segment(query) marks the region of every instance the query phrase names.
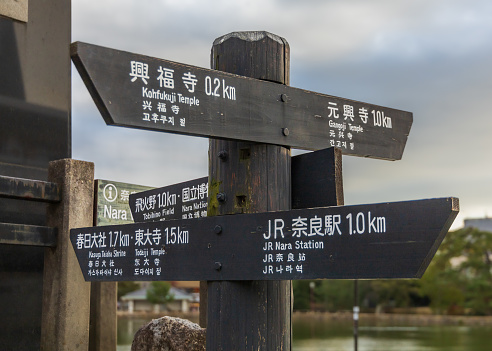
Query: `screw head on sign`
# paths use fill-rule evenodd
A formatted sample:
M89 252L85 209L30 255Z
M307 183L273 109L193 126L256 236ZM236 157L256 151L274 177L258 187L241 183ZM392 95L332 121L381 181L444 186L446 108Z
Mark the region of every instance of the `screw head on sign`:
M221 192L222 193L218 193L216 197L219 202L225 202L226 200L226 194Z
M216 225L214 229L214 232L217 234L221 234L222 230L222 227L220 225Z
M226 161L228 157L228 152L224 150L223 150L218 153L219 160L220 158L222 161Z
M288 100L288 96L285 94L281 94L281 100L282 102L286 102Z
M219 262L215 262L214 266L215 270L220 271L222 267L222 264Z
M284 136L288 136L290 133L290 132L288 128L282 128L282 133Z

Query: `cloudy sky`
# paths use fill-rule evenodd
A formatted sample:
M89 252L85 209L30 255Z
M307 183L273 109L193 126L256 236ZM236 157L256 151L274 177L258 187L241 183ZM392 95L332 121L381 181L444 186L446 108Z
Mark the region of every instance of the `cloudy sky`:
M289 42L291 51L291 86L322 93L366 102L412 112L414 121L402 160L395 162L344 156L344 187L346 204L359 204L453 196L460 198L461 212L452 229L461 227L463 219L492 216L492 165L490 161L492 124L492 2L488 0L350 0L252 0L244 1L216 0L72 0L72 40L90 43L208 68L210 51L214 39L234 31L265 30L283 37ZM73 66L72 100L73 122L73 158L95 162L96 178L153 186L163 186L207 175L208 143L207 139L106 126Z

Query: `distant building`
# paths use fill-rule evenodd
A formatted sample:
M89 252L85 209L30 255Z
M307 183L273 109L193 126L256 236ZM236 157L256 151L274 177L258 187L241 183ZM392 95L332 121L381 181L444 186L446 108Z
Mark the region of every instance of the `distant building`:
M467 228L471 228L469 227L475 228L481 231L483 231L492 232L492 218L481 218L477 219L465 219L464 222L464 227Z
M129 293L121 297L122 301L127 304L129 313L140 312L158 312L162 311L185 312L190 312L191 310L198 309L199 301L199 294L195 293L190 293L184 290L173 287L170 288L169 293L173 295L174 299L170 302L163 306L159 305L155 305L147 301L147 287L143 287L143 288Z

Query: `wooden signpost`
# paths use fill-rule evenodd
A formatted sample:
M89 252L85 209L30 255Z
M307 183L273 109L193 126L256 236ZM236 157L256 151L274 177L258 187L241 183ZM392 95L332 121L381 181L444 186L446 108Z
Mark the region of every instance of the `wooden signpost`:
M313 150L335 147L348 155L395 160L401 159L413 118L411 113L289 87L290 49L285 39L266 32L238 32L218 38L212 47L211 70L78 42L71 45L72 59L107 124L206 137L210 137L209 176L189 185L200 194L196 216L178 212L179 205L185 211L185 184L133 196L131 204L136 220L151 221L165 219L164 221L75 229L71 230L71 240L85 278L90 281L150 280L207 280L208 288L201 291L201 312L207 310L208 322L201 317L201 326L207 325L207 350L291 350L291 279L417 278L422 275L459 211L458 198L448 198L353 206L335 206L343 204L340 151L331 149L326 173L321 168L318 153L291 160L290 147ZM208 217L203 218L202 211L206 185Z

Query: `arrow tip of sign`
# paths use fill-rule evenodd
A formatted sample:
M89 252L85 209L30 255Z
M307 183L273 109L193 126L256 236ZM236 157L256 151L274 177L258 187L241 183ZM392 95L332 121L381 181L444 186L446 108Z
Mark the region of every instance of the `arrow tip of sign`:
M452 211L458 212L460 211L459 198L452 197L451 200L451 205Z

